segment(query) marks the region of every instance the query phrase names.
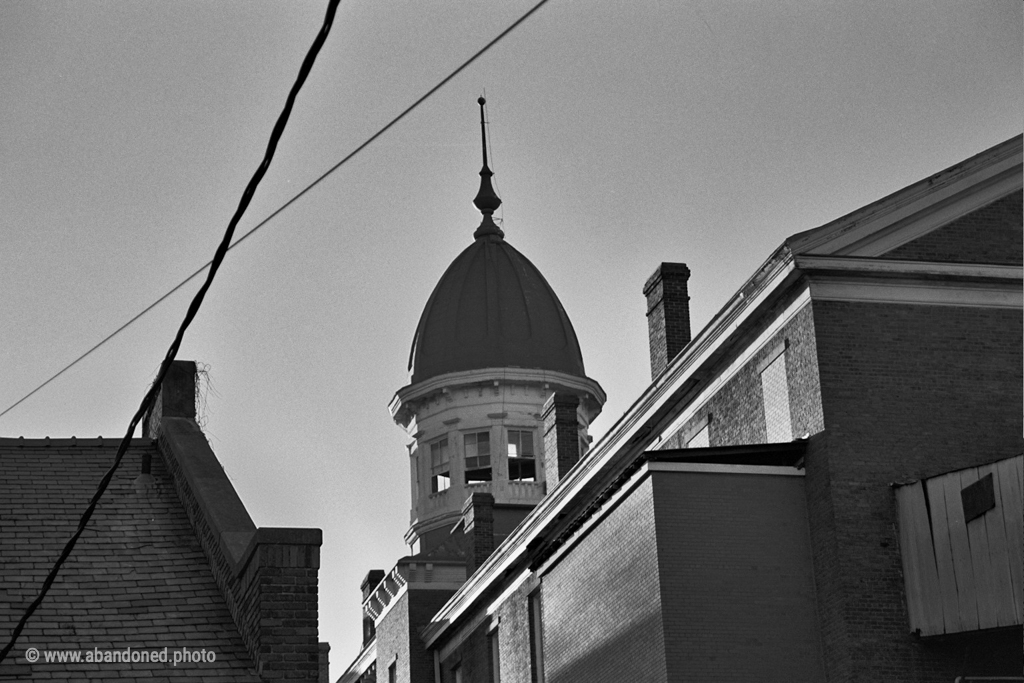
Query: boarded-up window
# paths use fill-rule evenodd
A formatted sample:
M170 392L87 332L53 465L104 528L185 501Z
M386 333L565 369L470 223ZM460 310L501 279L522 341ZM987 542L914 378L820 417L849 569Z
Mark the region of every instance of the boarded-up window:
M788 442L792 440L792 430L787 378L785 344L781 342L769 356L760 373L764 408L767 442L771 443Z
M1004 627L1024 624L1024 558L1022 554L1022 478L1024 474L1024 455L987 465L960 470L900 486L896 490L899 520L899 535L910 630L926 636Z
M709 427L706 423L701 429L694 434L687 442L686 447L689 448L706 448L710 446L709 437Z

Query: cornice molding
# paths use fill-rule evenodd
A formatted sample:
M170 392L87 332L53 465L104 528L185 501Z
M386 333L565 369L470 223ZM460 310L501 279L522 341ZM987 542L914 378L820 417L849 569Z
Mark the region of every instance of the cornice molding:
M412 418L410 404L437 394L463 387L502 384L525 384L539 386L550 386L552 393L556 390L577 394L582 398L591 422L598 415L606 400L606 394L598 382L588 377L581 377L555 371L525 368L488 368L476 370L455 372L434 377L422 382L408 385L398 390L389 405L389 410L395 422L403 426L408 425Z
M895 192L886 197L820 227L800 233L786 240L793 253L828 255L878 256L1024 187L1024 174L1022 170L1022 136L1016 136L973 157Z

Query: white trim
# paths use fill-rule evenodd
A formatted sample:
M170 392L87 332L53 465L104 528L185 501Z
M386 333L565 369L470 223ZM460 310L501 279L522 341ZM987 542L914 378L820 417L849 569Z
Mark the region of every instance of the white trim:
M935 276L950 278L1024 280L1024 267L1018 266L971 263L957 263L835 256L818 256L796 255L795 260L796 268L805 271L833 271L891 276Z
M885 279L843 278L829 279L820 281L812 280L810 284L811 295L814 300L967 307L1010 309L1021 309L1024 305L1024 296L1020 283L1011 284L991 283L958 283L927 281L910 282Z
M697 473L726 474L745 474L779 476L788 476L805 477L804 470L789 466L748 465L692 462L675 462L653 461L645 464L645 469L654 472L674 472Z
M369 666L376 661L376 636L370 642L363 646L355 659L342 674L336 683L354 683L368 670Z

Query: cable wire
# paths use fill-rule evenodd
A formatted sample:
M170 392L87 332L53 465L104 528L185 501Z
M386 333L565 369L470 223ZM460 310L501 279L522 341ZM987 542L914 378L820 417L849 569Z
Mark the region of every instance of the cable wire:
M340 0L329 0L324 22L303 61L296 79L288 95L285 105L274 126L262 161L247 185L211 262L207 278L194 297L161 365L157 376L146 393L119 446L113 463L101 480L97 489L80 519L79 524L44 581L39 594L26 610L13 631L9 642L0 652L0 663L10 653L29 619L42 602L54 582L61 567L70 555L88 523L126 452L139 422L150 408L176 354L186 330L196 315L213 280L230 246L234 231L271 162L291 112L296 97L311 70L316 58L327 38Z
M540 0L518 19L510 25L414 102L351 152L231 244L226 249L232 249L263 227L275 217L359 153L415 109L515 29L550 0ZM1 418L16 407L83 360L145 315L213 264L211 260L198 269L173 288L91 348L0 413Z

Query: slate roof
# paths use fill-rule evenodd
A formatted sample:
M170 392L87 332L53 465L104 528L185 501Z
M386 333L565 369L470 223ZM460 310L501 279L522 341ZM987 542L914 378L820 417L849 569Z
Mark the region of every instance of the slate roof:
M133 679L158 680L186 678L246 682L260 680L216 583L209 564L191 528L158 448L152 439L135 439L84 533L48 595L23 632L12 654L0 667L0 681L48 679L79 680ZM42 581L77 524L100 479L113 461L118 443L116 439L0 439L0 640L5 644L22 613L38 593ZM25 653L30 646L42 650L100 650L168 650L169 661L180 648L214 651L214 662L181 664L163 663L27 663ZM140 493L133 485L147 453L151 458L152 486Z

